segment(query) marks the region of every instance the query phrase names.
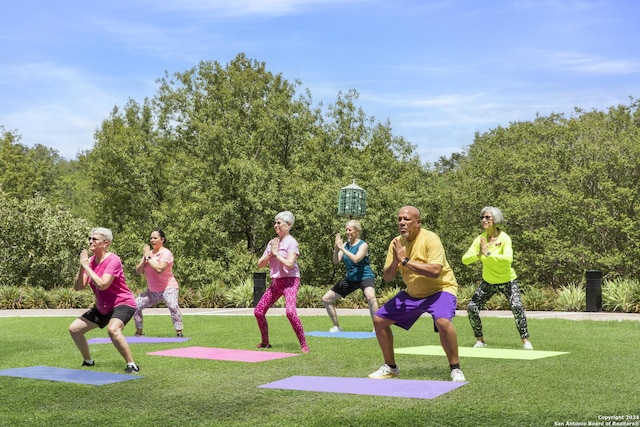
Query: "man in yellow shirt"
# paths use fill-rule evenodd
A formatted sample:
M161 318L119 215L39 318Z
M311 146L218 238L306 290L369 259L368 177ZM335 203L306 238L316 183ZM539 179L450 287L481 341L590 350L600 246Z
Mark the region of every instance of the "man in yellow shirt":
M453 381L465 382L465 378L460 368L458 353L457 335L451 319L455 316L456 303L457 281L447 260L441 241L435 233L421 228L420 210L412 206L405 206L398 211L398 226L400 235L392 240L389 247L383 273L384 281L391 282L400 271L407 290L401 291L378 310L374 317L374 326L385 364L368 377L373 378L386 378L397 377L400 371L395 362L393 343L393 336L390 326L394 324L408 331L423 313L429 313L433 318L435 327L440 336L440 341L450 365L450 374Z

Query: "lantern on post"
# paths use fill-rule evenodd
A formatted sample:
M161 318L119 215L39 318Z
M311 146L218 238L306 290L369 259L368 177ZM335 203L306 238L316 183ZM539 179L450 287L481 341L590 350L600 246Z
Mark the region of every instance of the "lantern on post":
M366 191L357 185L356 184L354 179L352 184L342 188L339 195L338 206L338 215L345 217L349 217L350 219L363 217L365 215L366 207Z

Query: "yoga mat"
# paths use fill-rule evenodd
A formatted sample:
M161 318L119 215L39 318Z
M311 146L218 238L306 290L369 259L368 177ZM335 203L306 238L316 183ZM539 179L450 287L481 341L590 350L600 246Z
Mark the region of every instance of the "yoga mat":
M322 337L335 338L358 339L375 338L376 334L372 332L356 332L358 331L350 332L343 331L341 332L333 332L315 331L305 333L306 336Z
M178 342L182 342L190 340L190 338L180 337L151 337L143 336L139 337L133 336L129 336L125 338L129 344L161 343ZM88 344L111 344L112 342L110 338L92 338L88 340Z
M97 371L60 368L44 366L35 366L33 367L17 368L1 370L0 375L7 376L54 381L93 385L102 385L143 378L140 376L125 374L117 374Z
M354 394L411 398L432 399L466 384L466 382L412 380L332 377L294 376L285 379L258 386L260 388L268 388L307 391Z
M485 348L459 347L459 357L480 358L509 359L532 360L561 355L569 353L565 352L512 349ZM445 355L444 351L441 346L422 346L418 347L412 347L395 349L395 353L404 354L422 355L443 356Z
M296 356L300 354L265 351L258 351L201 347L194 346L146 353L150 355L191 358L217 360L246 362L259 362Z

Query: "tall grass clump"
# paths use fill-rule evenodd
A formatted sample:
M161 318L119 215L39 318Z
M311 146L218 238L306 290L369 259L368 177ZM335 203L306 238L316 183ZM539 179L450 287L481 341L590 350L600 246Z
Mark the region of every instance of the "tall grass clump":
M621 312L630 313L638 310L640 302L640 284L639 280L618 278L619 279L604 280L602 290L602 303L604 311Z
M584 287L579 284L572 283L561 287L557 290L557 294L556 311L584 311L586 308L586 293Z

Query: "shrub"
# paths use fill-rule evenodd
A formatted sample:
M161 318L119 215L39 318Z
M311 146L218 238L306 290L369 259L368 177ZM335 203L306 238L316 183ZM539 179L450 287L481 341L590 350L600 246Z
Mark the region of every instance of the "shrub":
M297 306L301 308L311 308L322 307L323 305L321 301L322 297L324 294L323 289L315 286L309 285L301 285L298 291L297 302Z
M556 304L557 293L549 288L542 288L538 286L533 286L522 291L522 299L525 310L542 311L553 310Z
M76 291L71 288L58 288L51 291L51 307L60 309L83 308L89 308L94 302L94 296L91 290L87 289L80 291Z
M225 307L227 303L226 288L221 282L216 281L197 290L195 298L197 302L198 307L211 308L216 308Z
M49 293L42 287L38 286L36 287L31 287L26 289L25 296L25 304L26 308L35 309L44 309L49 308Z
M232 287L226 291L226 299L231 307L242 308L251 307L253 300L253 281L251 278L247 278L244 282L237 286Z
M190 288L181 286L179 292L179 306L182 308L196 308L200 307L197 292Z
M568 285L560 287L557 291L557 301L555 309L559 311L584 311L586 308L586 292L582 285L570 283Z
M23 292L21 288L17 286L0 286L0 309L20 309L24 308L24 302L25 304Z
M488 310L509 310L510 306L509 301L505 295L501 293L497 293L492 296L487 302L484 308Z
M619 279L607 280L603 281L602 294L602 301L603 309L607 311L622 312L634 312L638 304L640 304L640 283L638 280L624 279Z
M457 310L466 310L469 302L470 302L476 288L473 286L459 286L457 293Z
M379 306L381 306L387 302L399 292L405 288L400 286L396 286L394 287L389 287L382 290L378 296L378 302Z
M336 306L342 308L355 309L364 308L368 308L368 304L363 294L362 290L358 289L350 294L345 298L342 298L336 301Z
M67 211L51 203L42 197L36 197L20 201L9 196L0 190L0 235L2 239L0 246L0 284L15 286L23 285L38 286L49 289L69 283L78 270L79 253L86 245L86 238L90 228L85 220L76 218Z

